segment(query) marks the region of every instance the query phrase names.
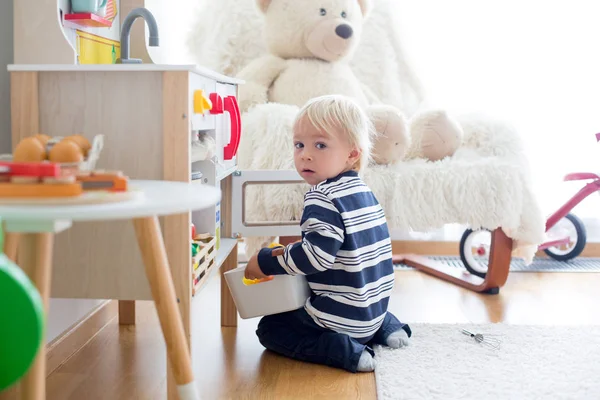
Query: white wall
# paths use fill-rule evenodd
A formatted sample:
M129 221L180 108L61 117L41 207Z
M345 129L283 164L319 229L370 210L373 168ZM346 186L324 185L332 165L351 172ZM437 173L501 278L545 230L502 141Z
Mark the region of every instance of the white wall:
M600 78L597 24L598 6L596 2L576 1L568 3L507 0L500 2L469 0L444 1L440 0L398 0L398 24L402 27L408 52L432 102L449 110L459 112L482 111L505 119L518 129L529 153L535 188L543 211L548 215L557 209L583 186L581 182L572 183L562 182L563 175L570 172L596 171L600 153L600 143L596 143L594 134L600 131L598 112L600 108ZM587 224L589 242L600 241L600 216L598 198L595 194L572 210ZM452 240L456 237L444 230L440 240Z
M81 320L93 310L101 304L104 300L83 300L55 299L50 299L48 320L46 332L46 341L50 342L59 336L73 325Z
M398 22L405 32L405 42L416 68L433 102L453 111L461 112L480 111L502 117L517 127L529 151L535 186L544 211L550 213L576 192L581 184L562 183L562 177L569 172L598 170L600 155L600 143L596 143L594 134L600 131L600 95L600 54L598 50L598 3L582 1L567 2L543 2L512 0L489 2L474 0L443 1L439 0L398 0ZM593 196L574 211L582 217L600 218L597 196Z
M159 64L194 64L193 58L189 53L186 47L187 33L192 27L193 10L200 5L203 0L172 0L168 1L160 0L145 0L145 6L153 15L157 22L160 40L159 47L151 47L147 46L148 52L154 63ZM148 44L148 29L146 24L146 44ZM144 22L140 18L134 22L136 24Z

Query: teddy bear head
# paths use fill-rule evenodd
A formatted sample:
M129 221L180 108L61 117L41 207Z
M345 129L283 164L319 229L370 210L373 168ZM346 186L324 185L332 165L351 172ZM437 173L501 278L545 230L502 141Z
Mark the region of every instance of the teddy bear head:
M265 37L270 53L285 59L296 58L316 58L331 62L338 61L351 56L356 48L360 39L363 22L371 8L371 0L256 0L258 6L265 16Z

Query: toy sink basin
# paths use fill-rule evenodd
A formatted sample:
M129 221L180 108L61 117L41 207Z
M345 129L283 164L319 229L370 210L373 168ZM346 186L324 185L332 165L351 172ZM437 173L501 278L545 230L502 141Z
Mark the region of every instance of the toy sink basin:
M238 268L228 271L224 275L241 318L245 319L281 313L298 309L304 306L311 293L305 277L301 275L294 276L286 275L276 275L270 280L265 281L248 285L244 283L244 277L245 265Z

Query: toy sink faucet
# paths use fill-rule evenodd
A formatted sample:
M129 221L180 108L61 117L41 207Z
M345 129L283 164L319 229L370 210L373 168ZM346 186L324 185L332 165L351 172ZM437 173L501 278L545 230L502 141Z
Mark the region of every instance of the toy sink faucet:
M155 19L151 12L147 9L140 6L139 8L133 9L125 18L121 27L121 33L120 37L121 47L121 58L117 59L117 63L127 64L136 63L142 63L142 59L133 59L129 58L130 52L130 34L131 28L134 22L138 17L142 17L146 21L149 31L149 46L158 47L159 45L159 36L157 24Z

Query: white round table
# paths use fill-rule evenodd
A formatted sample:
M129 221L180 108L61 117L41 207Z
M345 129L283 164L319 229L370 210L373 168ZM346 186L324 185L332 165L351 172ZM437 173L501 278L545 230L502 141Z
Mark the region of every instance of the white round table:
M166 181L130 180L129 185L132 190L140 190L140 198L119 202L79 205L0 205L0 217L5 223L5 254L15 262L18 246L25 247L19 262L37 288L48 311L52 265L52 250L54 233L69 228L73 221L100 221L130 219L133 223L151 291L157 310L167 349L167 355L171 363L181 399L190 400L199 398L193 375L191 360L184 331L158 217L203 209L215 204L221 199L220 189L202 184ZM31 394L30 398L45 399L45 365L46 357L45 346L41 347L35 361L22 382L22 389Z
M52 220L89 221L127 219L150 216L159 216L175 214L205 208L215 204L220 200L221 194L220 190L214 187L196 183L190 183L167 181L139 180L130 180L129 185L132 190L140 191L142 195L138 199L105 203L77 205L16 205L0 205L0 218L7 222L20 221L27 221L29 226L31 221L41 220L46 221Z

